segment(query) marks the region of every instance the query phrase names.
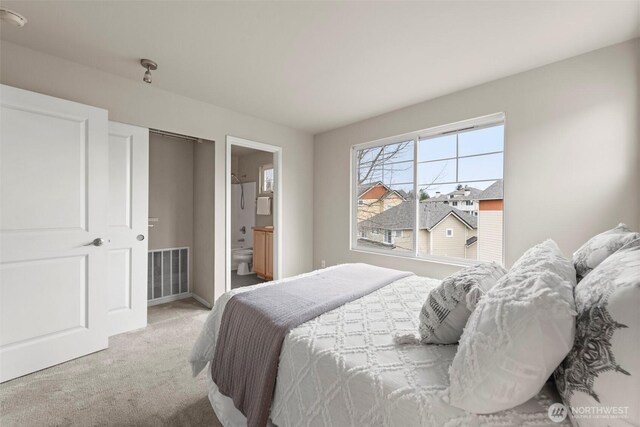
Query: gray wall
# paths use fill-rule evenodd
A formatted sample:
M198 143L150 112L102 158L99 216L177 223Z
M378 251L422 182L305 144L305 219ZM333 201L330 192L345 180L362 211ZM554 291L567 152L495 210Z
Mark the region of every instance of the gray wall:
M214 262L211 261L215 258L215 235L214 231L215 223L215 147L213 142L207 141L194 144L193 173L194 208L193 213L194 232L193 241L193 292L201 296L206 296L206 301L211 301L215 277Z
M214 277L214 266L212 261L214 250L214 189L215 150L214 143L207 141L196 143L179 139L150 134L149 161L149 216L160 218L149 231L149 249L159 249L185 246L190 247L190 279L192 291L198 295L207 295L208 290L213 289Z
M197 281L194 277L195 259L194 243L194 142L152 134L149 137L149 217L159 218L159 222L152 222L153 227L149 228L149 250L181 247L190 247L190 255L189 274L192 290Z
M160 218L149 231L149 250L188 246L193 251L193 238L194 228L193 217L194 195L194 176L193 172L194 150L194 143L166 137L150 134L149 139L149 217L155 217Z
M590 237L622 221L636 229L640 228L639 126L639 64L640 40L630 41L392 112L318 135L314 145L314 260L316 268L324 258L328 265L343 262L367 262L409 270L435 277L442 277L458 268L450 265L349 251L349 205L350 147L356 144L498 112L506 112L505 165L505 241L506 261L509 266L530 246L549 237L557 241L564 253L569 255Z
M282 230L284 255L283 276L288 276L312 270L312 241L313 215L309 208L312 204L313 176L313 139L310 134L172 93L142 82L137 74L128 79L3 41L0 45L2 56L0 66L0 82L12 86L107 109L110 120L189 135L215 141L214 196L215 215L212 228L204 234L214 239L206 244L213 249L210 253L199 252L204 262L214 266L214 284L204 284L197 294L210 303L225 291L225 191L226 167L225 162L226 134L283 147L283 223L287 226Z

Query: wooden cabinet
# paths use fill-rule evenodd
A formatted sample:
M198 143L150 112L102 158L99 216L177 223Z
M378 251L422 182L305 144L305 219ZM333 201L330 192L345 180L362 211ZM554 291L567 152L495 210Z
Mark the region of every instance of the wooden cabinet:
M259 277L266 280L273 280L273 228L253 227L253 270L257 275Z
M266 232L266 266L265 270L266 272L266 276L269 280L273 279L273 232Z
M266 232L254 229L253 246L253 271L260 277L264 278L266 271L266 257L265 253L266 249Z

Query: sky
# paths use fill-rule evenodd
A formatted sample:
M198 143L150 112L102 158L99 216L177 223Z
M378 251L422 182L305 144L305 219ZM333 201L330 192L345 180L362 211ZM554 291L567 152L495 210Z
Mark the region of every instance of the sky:
M425 189L431 197L438 191L444 194L453 191L459 183L480 189L485 189L498 179L503 179L504 126L500 125L487 128L431 138L419 141L418 150L418 163L419 189ZM403 147L402 151L396 154L383 165L376 165L375 170L366 181L373 182L380 180L397 190L413 191L413 159L414 155L413 141L391 145L384 149L393 152L399 147ZM373 149L363 156L361 163L361 171L369 170L373 156L378 153L378 149ZM449 159L456 156L456 150L460 157L457 163L458 169L456 172L456 159ZM478 180L491 180L483 182Z

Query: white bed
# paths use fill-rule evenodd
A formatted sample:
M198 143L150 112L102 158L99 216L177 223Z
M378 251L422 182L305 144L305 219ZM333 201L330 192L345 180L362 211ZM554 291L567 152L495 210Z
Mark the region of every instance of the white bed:
M328 312L292 330L284 340L271 412L271 422L278 426L361 426L365 425L404 426L557 426L548 416L547 410L552 403L560 401L553 385L548 383L538 395L514 409L484 416L470 414L447 404L448 371L457 346L417 345L398 345L393 342L393 334L417 332L419 311L429 290L438 284L437 280L410 275L360 299ZM245 426L246 420L229 398L219 393L211 378L210 368L207 364L213 357L217 332L226 302L235 294L275 283L271 282L227 292L216 303L194 348L191 359L195 374L206 366L205 373L209 379L209 398L218 417L225 426Z

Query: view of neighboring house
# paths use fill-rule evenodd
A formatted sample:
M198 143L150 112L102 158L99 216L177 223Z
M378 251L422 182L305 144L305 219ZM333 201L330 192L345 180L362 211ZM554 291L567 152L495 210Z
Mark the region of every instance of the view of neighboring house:
M369 184L360 186L358 190L358 222L366 220L406 201L408 195L403 191L397 191L390 188L381 182L376 182Z
M503 258L503 180L498 180L481 193L478 197L479 210L478 221L478 259L484 261L493 261L502 264Z
M437 193L432 197L419 202L419 226L418 255L434 255L502 263L503 257L503 180L498 180L484 190L466 186L460 186L453 192L446 194ZM415 218L414 201L405 193L393 191L381 183L360 187L358 203L358 243L364 245L372 245L400 251L413 251L413 233Z
M448 204L460 210L476 216L478 215L479 206L478 202L479 196L483 191L479 189L461 185L454 191L444 195L436 191L435 196L426 200L430 202L442 202Z
M419 205L419 254L445 256L472 259L476 259L477 255L476 245L477 239L477 217L441 202L430 202L422 201ZM406 201L364 221L359 224L360 241L370 244L386 246L398 250L413 251L413 230L415 218L414 201Z

